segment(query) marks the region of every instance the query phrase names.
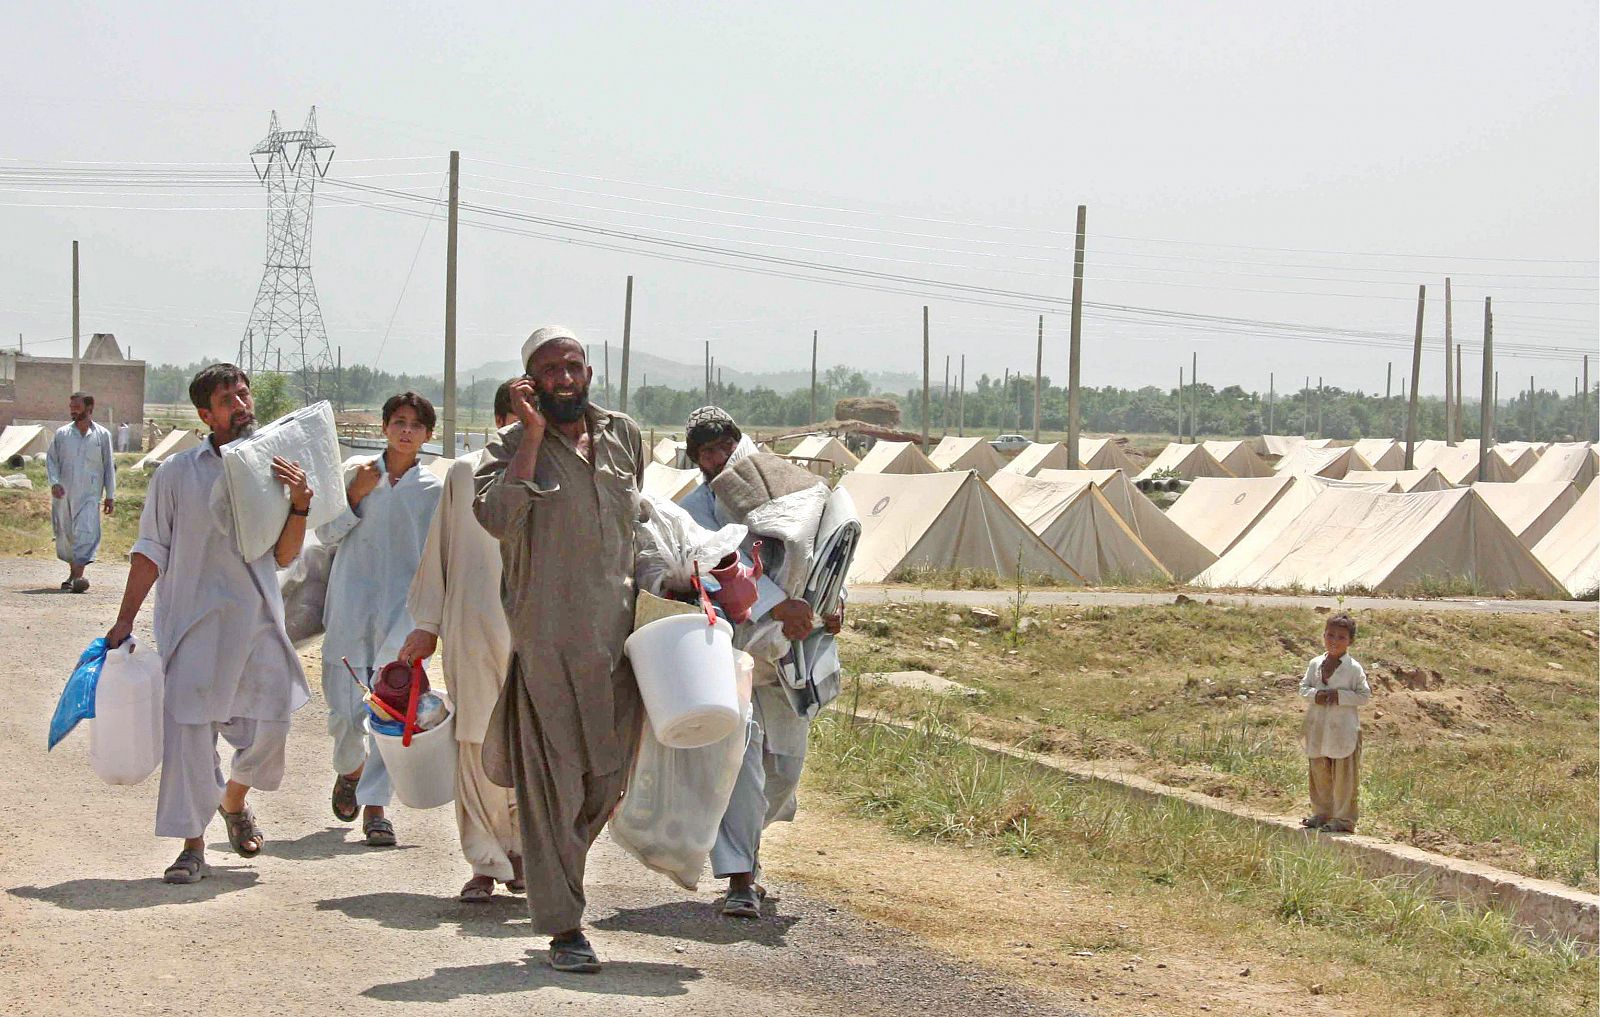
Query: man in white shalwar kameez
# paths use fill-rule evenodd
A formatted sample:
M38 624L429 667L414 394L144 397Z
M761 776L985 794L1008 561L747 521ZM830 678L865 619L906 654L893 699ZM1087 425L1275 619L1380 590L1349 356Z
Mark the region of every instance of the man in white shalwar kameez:
M101 538L100 512L110 515L114 510L115 480L112 437L109 431L92 420L95 399L86 392L76 392L69 398L70 423L56 430L46 455L47 473L52 495L52 519L57 557L69 565L69 575L60 588L82 594L90 588L84 574L86 566L94 560Z
M287 632L275 567L287 566L299 554L313 493L300 466L275 458L272 472L289 493L289 515L272 553L245 563L237 551L230 517L219 517L211 506L211 491L223 473L220 447L254 429L253 403L246 374L231 364L218 364L202 370L189 385L190 398L212 435L202 444L166 459L151 478L119 614L105 638L111 648L129 639L136 616L153 586L156 592L154 628L164 671L163 748L156 816L156 836L185 838L183 849L163 877L168 883L194 883L207 876L204 833L213 815L222 813L232 847L245 858L258 854L265 838L245 800L250 789L275 790L281 785L291 713L310 700L304 674ZM230 776L225 781L215 745L219 733L234 749Z
M482 750L492 712L504 685L510 657L510 634L500 597L502 563L499 542L485 531L473 512L475 473L488 457L486 448L453 461L445 475L444 487L407 601L416 626L400 651L400 660L410 662L431 656L443 640L443 673L455 712L455 734L458 744L455 813L461 849L473 872L459 895L463 902L489 902L497 880L518 896L525 891L515 791L493 783L484 772ZM497 429L512 424L509 381L501 385L494 396L494 418Z
M431 433L437 416L430 402L413 391L391 397L382 408L387 449L376 457L353 457L344 464L348 507L340 516L318 528L317 538L335 551L325 599L322 686L329 710L328 729L333 741L334 785L331 804L336 818L349 823L361 812L363 837L370 847L395 846L395 828L384 813L392 798L392 783L374 739L362 726L369 711L344 659L368 688L376 672L399 658L401 646L414 627L405 599L421 559L430 524L443 489L442 479L419 465L418 452Z

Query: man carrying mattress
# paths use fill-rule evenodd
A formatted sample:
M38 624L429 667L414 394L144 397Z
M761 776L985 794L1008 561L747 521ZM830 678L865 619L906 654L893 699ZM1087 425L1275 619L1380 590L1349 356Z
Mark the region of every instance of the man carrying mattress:
M801 597L815 551L815 539L830 493L825 483L779 456L758 451L723 409L705 406L691 413L686 433L688 458L701 469L706 481L680 503L699 525L712 531L731 523L747 525L750 534L740 552L740 564L750 568L759 552L765 573L755 581L755 603L728 602L733 583L714 595L735 624L735 643L756 659L752 736L711 856L714 876L730 880L721 913L733 917L758 918L765 889L759 885L759 850L763 829L772 822L792 820L796 810L796 794L807 746L809 718L799 714L779 680L780 661L816 627L811 604ZM840 614L824 619L828 631L837 633L843 619Z
M152 586L156 590L155 634L164 669L163 747L156 815L156 835L184 839L183 849L164 875L166 883L193 884L208 875L204 834L214 814L221 812L231 846L244 858L258 854L265 839L245 798L250 789L277 790L283 777L290 714L310 699L300 660L285 630L283 603L274 568L286 566L299 555L313 495L301 466L275 457L271 472L287 491L290 509L273 551L253 561L242 561L231 527L214 513L210 495L223 476L222 446L253 431L255 420L248 376L233 364L215 364L200 371L189 385L190 399L212 434L200 445L169 457L151 477L119 615L104 638L112 649L129 638L136 617ZM215 744L219 734L234 748L229 779L224 783Z

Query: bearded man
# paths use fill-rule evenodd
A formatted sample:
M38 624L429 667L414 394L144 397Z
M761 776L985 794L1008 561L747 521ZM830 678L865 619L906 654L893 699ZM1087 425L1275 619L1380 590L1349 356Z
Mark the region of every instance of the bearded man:
M622 647L633 625L638 492L646 462L638 427L631 418L593 406L587 399L592 376L583 344L567 329L551 326L535 330L521 349L526 374L511 385L511 408L517 422L500 432L478 472L475 512L482 526L501 543L503 604L511 636L511 656L505 685L491 717L482 752L484 771L497 785L515 788L529 907L536 933L551 935L550 964L559 971L596 973L601 962L581 929L585 902L583 883L587 854L622 795L637 747L644 709Z
M87 593L90 584L84 574L87 565L93 562L101 539L100 512L113 513L116 486L111 433L93 420L95 398L83 391L73 393L69 400L70 423L56 430L47 453L47 473L52 495L52 520L58 557L69 565L69 575L60 588L76 593Z

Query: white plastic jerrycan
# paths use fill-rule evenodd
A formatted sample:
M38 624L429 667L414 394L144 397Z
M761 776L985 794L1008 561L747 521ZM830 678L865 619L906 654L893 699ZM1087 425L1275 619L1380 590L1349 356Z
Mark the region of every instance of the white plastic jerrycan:
M97 775L111 785L133 785L144 781L159 767L162 758L164 676L160 657L153 648L139 647L131 637L107 653L95 692L95 715L90 724L90 764Z

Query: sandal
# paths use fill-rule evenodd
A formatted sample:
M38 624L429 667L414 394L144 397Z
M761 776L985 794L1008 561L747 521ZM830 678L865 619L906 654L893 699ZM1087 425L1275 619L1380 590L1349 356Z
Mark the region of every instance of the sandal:
M760 918L760 897L752 886L742 889L730 889L725 898L721 911L723 917Z
M1312 815L1304 817L1300 820L1300 826L1305 828L1314 830L1321 829L1326 824L1327 820L1322 817Z
M366 845L376 847L391 847L398 844L393 825L386 817L374 817L363 822L362 827Z
M257 824L253 813L247 805L240 811L236 813L226 812L219 804L218 812L224 818L230 845L241 857L250 858L258 855L265 840L264 835ZM255 848L246 849L243 842L254 840Z
M332 810L336 818L343 822L353 822L358 816L360 809L357 799L357 789L359 777L354 778L337 775L331 797Z
M164 872L163 881L168 884L194 884L209 875L211 870L200 852L184 849L175 860Z
M60 589L63 591L70 592L73 584L73 580L69 578L69 579L63 581L60 585Z
M549 962L552 968L561 972L590 974L599 972L603 966L589 941L580 933L575 938L560 940L552 939L549 950Z
M86 578L81 577L71 582L71 592L78 594L86 593L90 588L90 584Z
M474 875L464 885L458 898L461 902L472 903L486 903L492 899L495 883L493 877L482 875Z
M518 895L526 894L526 885L521 857L513 855L511 861L514 876L509 880L505 881L504 885L508 892Z

